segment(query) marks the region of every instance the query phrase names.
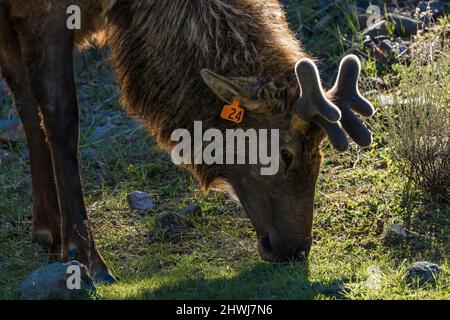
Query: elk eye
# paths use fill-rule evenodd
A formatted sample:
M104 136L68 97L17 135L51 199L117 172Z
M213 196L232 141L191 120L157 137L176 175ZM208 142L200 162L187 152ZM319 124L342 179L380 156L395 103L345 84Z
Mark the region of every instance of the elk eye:
M281 152L282 159L285 165L286 169L287 169L291 166L293 159L293 155L288 151L284 149Z

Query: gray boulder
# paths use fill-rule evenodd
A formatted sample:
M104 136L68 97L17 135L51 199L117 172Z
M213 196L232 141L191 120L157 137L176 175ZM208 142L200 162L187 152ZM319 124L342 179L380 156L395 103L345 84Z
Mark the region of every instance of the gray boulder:
M428 262L423 261L417 262L408 267L406 277L406 282L410 284L414 283L418 278L419 282L420 287L421 286L427 283L434 283L435 277L443 271L441 267L436 264Z
M131 210L137 210L135 211L145 212L150 210L154 208L154 204L152 198L147 194L143 192L133 192L129 194L128 193L127 200L128 204Z
M42 267L29 275L21 284L20 289L21 299L26 300L46 300L50 299L73 300L89 299L91 294L95 292L96 288L85 266L76 261L68 263L57 262Z

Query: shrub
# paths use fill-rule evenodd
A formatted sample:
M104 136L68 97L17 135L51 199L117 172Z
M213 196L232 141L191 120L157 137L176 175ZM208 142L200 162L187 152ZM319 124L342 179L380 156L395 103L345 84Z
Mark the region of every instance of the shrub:
M434 200L449 202L450 198L450 48L444 24L434 31L426 34L420 34L415 38L411 51L411 59L408 65L399 66L399 85L392 94L394 104L381 107L381 111L393 155L398 162L402 173L416 186Z

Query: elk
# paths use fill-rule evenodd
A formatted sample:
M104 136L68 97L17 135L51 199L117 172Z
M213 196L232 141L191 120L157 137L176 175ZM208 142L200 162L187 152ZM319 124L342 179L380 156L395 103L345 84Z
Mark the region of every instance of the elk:
M121 104L130 115L143 120L160 146L169 151L173 146L170 137L172 132L180 127L191 131L195 121L202 121L204 127L222 130L233 128L278 129L280 133L280 168L275 176L260 176L259 165L188 165L206 191L214 184L236 195L256 230L260 257L270 262L306 259L312 244L312 223L315 188L322 159L321 145L326 136L337 150L344 151L349 147L348 135L360 146L369 146L372 141L371 133L354 112L367 116L373 115L375 108L359 93L358 82L361 66L357 57L350 55L343 59L335 86L325 93L316 64L304 51L287 24L284 12L277 0L0 0L0 70L12 93L17 111L23 123L29 147L33 189L32 236L47 252L50 258L79 261L88 267L96 281L108 283L115 281L94 243L84 202L79 167L79 113L73 67L73 52L93 42L109 47L113 66L121 94ZM223 104L238 100L247 113L241 125L225 121L219 116ZM80 7L82 15L82 29L73 31L66 27L67 7L74 4Z

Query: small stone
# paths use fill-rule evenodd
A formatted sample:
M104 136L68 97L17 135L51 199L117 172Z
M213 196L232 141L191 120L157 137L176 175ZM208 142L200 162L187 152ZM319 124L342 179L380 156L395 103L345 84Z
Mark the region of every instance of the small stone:
M10 153L5 150L0 150L0 158L4 158L2 159L9 157Z
M160 229L164 229L168 226L174 224L178 224L181 217L179 215L168 212L165 212L158 215L156 220L157 224Z
M405 238L407 237L406 230L401 224L392 224L388 225L388 232L391 232L396 234L397 235L402 236L400 237Z
M388 54L394 51L394 46L393 42L389 39L383 39L378 46L380 50L382 50L383 53Z
M201 207L197 204L193 204L184 208L178 212L178 215L186 218L198 215L202 213L202 211Z
M417 262L408 267L406 277L406 283L410 284L414 283L417 278L419 281L419 285L421 286L427 283L435 283L435 277L443 271L441 267L436 264L424 261L420 261L422 262Z
M6 159L10 157L10 153L4 150L0 150L0 160Z
M127 201L130 209L133 210L144 212L151 210L154 208L154 203L150 196L147 194L143 192L133 192L127 195Z
M387 227L384 237L384 242L387 244L392 245L396 245L404 241L407 237L406 229L400 224L389 224Z
M89 299L91 294L95 292L96 288L85 266L76 261L65 263L58 262L44 266L40 268L28 276L22 283L20 287L21 299L26 300L44 300L53 299L70 300ZM76 288L77 285L75 277L77 273L79 269L80 280L80 287ZM75 288L71 287L75 285Z

